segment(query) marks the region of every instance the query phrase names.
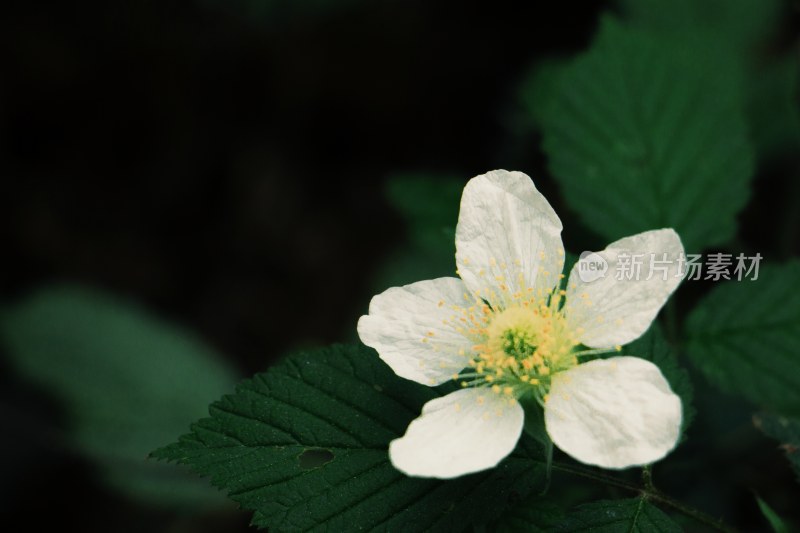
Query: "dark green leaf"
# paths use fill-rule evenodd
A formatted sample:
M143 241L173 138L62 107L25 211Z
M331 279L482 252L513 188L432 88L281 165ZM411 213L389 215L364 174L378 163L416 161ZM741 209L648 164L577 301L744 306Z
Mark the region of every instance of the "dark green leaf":
M753 136L761 157L769 157L775 155L798 153L800 149L800 93L798 89L798 80L800 68L797 57L793 54L790 55L764 67L753 78L749 93L748 112Z
M590 50L559 71L554 91L541 112L544 138L542 146L549 157L549 169L558 178L567 201L589 227L611 240L647 230L665 227L676 228L689 252L728 241L736 232L735 216L747 201L754 157L743 118L743 100L740 80L741 74L735 63L721 62L706 43L681 36L658 35L626 28L606 17Z
M452 252L451 262L455 264L455 228L458 217L461 196L465 180L449 176L404 174L391 177L387 182L386 195L390 203L403 217L407 222L410 241L428 250L436 250L445 246L445 253Z
M793 296L792 291L800 278L800 261L795 260L782 265L766 265L762 267L757 280L727 281L714 288L698 305L688 317L686 328L688 336L687 352L690 359L708 380L727 392L740 395L758 405L784 413L800 413L800 299Z
M562 58L547 58L532 68L527 78L523 80L519 88L519 100L528 117L532 120L532 126L540 129L543 121L542 113L549 107L549 101L553 96L557 87L557 82L561 71L568 62Z
M766 413L762 413L754 416L754 423L758 429L767 435L779 441L780 445L790 462L797 476L798 481L800 481L800 419L796 418L792 418Z
M4 313L0 322L2 341L16 371L56 398L67 416L75 446L100 465L102 473L110 483L134 496L158 504L223 501L208 484L169 467L145 460L149 451L174 435L176 428L184 427L205 412L208 398L232 389L235 379L232 371L213 352L186 333L158 322L138 309L96 292L72 287L60 287L42 291Z
M464 181L451 176L404 174L391 177L387 182L386 198L404 219L407 229L407 242L403 243L389 256L376 276L375 290L380 291L392 286L400 286L422 280L446 276L455 276L455 231Z
M748 116L752 137L761 158L790 153L800 147L800 120L798 109L797 78L798 62L794 53L775 61L765 63L761 51L780 28L781 17L787 15L787 3L779 0L619 0L624 17L638 27L677 34L681 37L703 35L716 46L717 53L734 59L751 71L748 76Z
M680 364L675 354L666 340L659 326L655 323L643 336L623 348L623 353L647 359L657 365L670 384L671 388L681 399L683 412L681 433L685 434L695 415L695 409L693 404L694 396L694 390L688 372Z
M550 531L563 520L564 513L557 505L539 500L530 500L519 505L515 506L513 510L506 514L501 521L493 525L491 531L498 533L544 533Z
M578 532L605 533L676 533L681 531L680 527L661 511L652 505L644 497L624 500L605 500L582 505L566 515L563 521L547 531L563 533Z
M199 473L210 476L214 484L227 490L231 498L254 513L253 524L276 531L321 529L335 531L371 529L390 530L460 531L476 523L489 523L505 509L545 483L545 470L538 445L524 438L515 452L494 470L447 481L405 477L391 466L387 452L389 441L404 434L408 423L420 413L423 403L435 397L438 391L396 377L371 349L361 346L339 346L290 356L270 370L238 385L237 393L211 405L211 417L199 421L179 442L157 451L154 456L188 464ZM307 468L302 458L311 450L328 452L333 458L316 467Z
M790 533L790 529L780 516L763 500L759 497L756 497L757 504L762 514L767 520L775 533Z
M752 49L770 37L778 27L780 17L785 7L783 0L618 0L624 16L639 27L655 30L674 31L684 35L688 33L702 33L712 35L715 41L721 42L732 51Z

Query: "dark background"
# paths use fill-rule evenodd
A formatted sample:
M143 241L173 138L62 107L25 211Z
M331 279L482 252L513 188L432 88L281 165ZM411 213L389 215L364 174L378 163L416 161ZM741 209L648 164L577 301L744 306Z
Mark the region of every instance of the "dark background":
M373 293L371 274L404 236L404 226L384 197L384 179L397 171L444 173L468 178L494 168L520 169L532 176L559 213L568 212L547 173L537 134L518 129L516 89L530 67L543 57L578 52L590 42L602 3L494 2L480 6L453 1L315 2L312 10L286 1L258 9L245 1L89 2L51 6L20 2L6 7L0 21L2 80L0 84L0 232L4 259L0 274L0 298L12 302L47 282L78 280L139 301L158 315L187 327L232 359L244 374L262 370L289 348L353 339L355 323ZM45 435L40 464L4 502L14 518L56 530L69 524L82 531L115 529L108 524L124 524L124 530L201 531L199 519L141 507L109 492L94 480L91 466L48 445ZM749 247L780 247L767 237L770 206L757 203L742 215ZM783 164L760 171L754 198L792 189ZM233 524L247 524L246 512L202 520L202 531L230 531ZM786 468L779 452L766 445L769 469ZM591 234L571 223L565 223L577 243ZM791 35L798 28L796 11L782 33ZM57 411L46 399L37 399L44 414ZM26 386L12 383L16 395L26 397Z
M490 9L453 2L339 2L311 12L282 1L274 14L252 16L244 2L198 2L145 2L141 5L19 6L1 22L5 71L2 89L1 171L10 190L1 197L6 260L0 282L3 296L17 296L42 282L62 278L85 281L136 297L166 315L189 325L254 371L298 339L341 340L343 328L368 302L365 283L371 268L401 236L402 226L383 200L383 179L393 171L440 171L468 178L494 168L525 168L532 176L544 164L535 137L523 147L510 147L506 111L511 112L517 83L535 59L556 52L579 51L590 40L599 8L521 9L512 2L495 2Z

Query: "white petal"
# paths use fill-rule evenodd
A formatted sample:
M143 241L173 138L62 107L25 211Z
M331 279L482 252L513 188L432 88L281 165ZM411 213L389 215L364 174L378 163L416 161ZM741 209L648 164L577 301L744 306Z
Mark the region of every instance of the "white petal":
M418 282L401 287L393 287L371 299L369 314L360 318L357 329L363 343L377 350L382 360L386 362L398 376L427 385L439 385L467 366L472 342L458 332L453 324L457 319L452 305L463 305L466 287L462 281L456 278L440 278ZM464 355L459 355L460 349Z
M531 288L546 294L554 287L563 268L564 258L561 237L562 223L547 200L538 192L530 178L523 173L497 170L472 178L464 189L456 233L456 258L459 274L471 291L481 290L480 296L495 304L503 305L511 293ZM494 291L496 296L492 297L489 291Z
M521 433L523 425L524 413L519 404L483 388L472 388L460 390L428 402L423 407L421 416L411 422L404 436L391 442L389 450L390 459L395 467L409 476L445 478L452 478L494 467L514 449Z
M570 273L565 308L567 321L571 330L576 332L577 340L590 347L607 348L628 343L642 335L649 327L663 305L682 280L678 260L684 250L680 239L673 229L662 229L642 233L616 241L597 254L607 262L608 266L604 277L594 279L581 273L582 261L577 262ZM641 263L636 276L636 267L627 268L637 262Z
M565 452L581 462L608 468L620 469L654 462L664 457L678 442L682 413L680 398L674 394L657 366L650 362L636 357L623 356L591 361L554 376L545 408L546 429L554 443Z

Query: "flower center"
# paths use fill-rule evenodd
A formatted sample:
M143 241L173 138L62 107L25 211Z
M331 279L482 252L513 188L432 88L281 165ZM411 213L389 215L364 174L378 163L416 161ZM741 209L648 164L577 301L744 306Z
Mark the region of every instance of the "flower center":
M460 329L475 341L469 361L469 368L454 377L463 386L490 386L494 392L515 399L528 395L542 402L549 391L551 376L578 364L575 348L580 344L568 328L561 304L564 292L557 288L550 293L539 298L525 297L521 292L505 299L506 305L502 308L495 309L484 303L478 313L474 306L465 309L468 318L460 321L470 326L467 331Z

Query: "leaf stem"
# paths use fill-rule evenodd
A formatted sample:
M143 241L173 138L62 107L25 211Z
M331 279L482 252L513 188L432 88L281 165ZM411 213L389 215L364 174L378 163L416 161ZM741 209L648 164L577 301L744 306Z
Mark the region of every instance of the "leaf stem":
M595 471L584 467L553 461L551 468L564 472L579 476L612 486L641 494L645 498L669 507L703 524L723 533L738 533L736 529L726 525L719 520L709 515L691 507L665 494L653 487L649 467L643 471L643 479L646 486L644 487L619 479L604 473Z

